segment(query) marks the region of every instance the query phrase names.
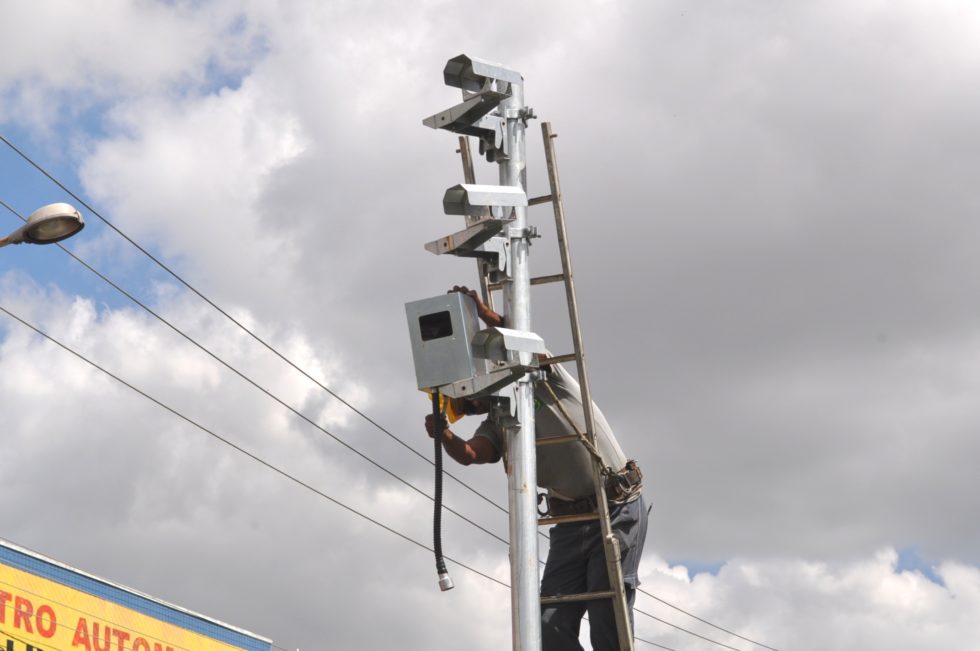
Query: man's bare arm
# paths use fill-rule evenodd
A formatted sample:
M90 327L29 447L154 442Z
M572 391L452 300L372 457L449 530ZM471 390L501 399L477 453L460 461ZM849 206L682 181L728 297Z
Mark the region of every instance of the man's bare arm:
M467 441L455 435L446 425L443 418L443 431L442 436L444 449L457 463L464 465L494 463L500 460L500 454L489 440L482 436L477 436ZM435 437L435 417L431 414L427 414L425 424L426 429L430 437Z
M484 304L478 293L474 290L469 289L465 286L454 286L451 292L460 292L470 297L475 301L479 318L488 326L493 327L504 327L504 318Z

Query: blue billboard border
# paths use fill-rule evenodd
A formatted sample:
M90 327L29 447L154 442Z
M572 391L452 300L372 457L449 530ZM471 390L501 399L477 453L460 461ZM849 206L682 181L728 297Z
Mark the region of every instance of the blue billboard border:
M189 611L157 601L149 597L133 592L31 553L27 553L0 540L0 562L16 569L38 576L130 609L142 614L247 651L271 651L272 643Z

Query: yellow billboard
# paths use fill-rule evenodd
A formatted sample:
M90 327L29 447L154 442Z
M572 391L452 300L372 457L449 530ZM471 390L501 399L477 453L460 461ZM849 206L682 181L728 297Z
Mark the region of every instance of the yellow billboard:
M271 642L244 631L151 598L78 571L26 550L0 541L0 651L242 651L270 651Z

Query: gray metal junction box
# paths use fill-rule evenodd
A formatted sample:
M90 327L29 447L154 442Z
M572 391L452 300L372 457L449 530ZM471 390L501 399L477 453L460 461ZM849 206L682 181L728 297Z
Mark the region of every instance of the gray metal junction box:
M469 297L457 291L405 304L417 380L418 389L431 389L486 375L488 370L486 360L475 358L472 352L471 343L473 337L480 329L475 302ZM469 391L463 390L463 394L472 392L472 386Z

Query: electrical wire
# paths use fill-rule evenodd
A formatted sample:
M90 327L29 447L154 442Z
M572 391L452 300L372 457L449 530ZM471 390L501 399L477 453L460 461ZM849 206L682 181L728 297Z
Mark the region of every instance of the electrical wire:
M208 428L145 392L41 330L12 312L0 304L0 310L7 315L67 352L98 370L177 417L278 474L340 507L430 553L435 552L432 548L388 526L329 495ZM446 556L446 560L509 589L507 584L462 562Z
M263 387L211 351L192 337L175 326L169 321L61 244L57 246L73 259L131 301L192 344L260 391L351 451L381 470L430 500L434 498L372 459L322 427ZM504 544L509 546L509 542L449 507L444 507L448 511ZM0 205L24 221L24 217L0 198ZM548 534L541 533L546 539ZM655 597L659 601L663 601Z
M780 651L777 649L746 637L708 621L660 598L638 587L637 591L658 601L665 605L709 626L745 641L772 651ZM643 614L648 615L645 612L634 609Z
M743 650L726 644L697 633L655 616L650 613L640 610L634 607L634 612L641 614L661 623L683 632L711 643L731 651L743 651Z
M407 541L434 554L434 549L370 517L334 498L249 451L146 393L28 322L1 305L1 311L44 338L162 408L200 430L289 480L309 490L346 510ZM688 630L645 612L637 611L657 621L725 648L735 651L739 650ZM509 585L464 563L447 556L446 560L509 589Z
M672 647L668 647L652 641L634 635L634 641L642 642L667 651L678 651Z
M296 364L206 296L111 222L98 211L0 133L0 140L24 160L79 203L111 229L141 252L185 287L229 320L249 336L306 378L379 430L417 456L429 463L433 462L405 441L371 418ZM506 513L507 509L498 504L461 480L447 472L447 476L499 510Z
M58 242L58 247L77 262L176 333L260 391L326 435L332 438L352 452L416 492L430 500L435 499L403 478L350 445L309 418L218 356L189 335L184 332L64 246ZM774 651L778 650L744 637L692 614L642 589L638 591L699 621L731 635ZM504 544L509 545L508 541L447 506L446 510ZM1 199L0 205L23 221L27 221L22 215ZM644 611L634 608L636 612L657 619ZM539 532L542 537L551 540L547 534Z
M435 499L401 476L384 466L323 427L255 381L176 326L61 244L55 243L58 247L77 262L145 311L206 354L255 388L330 438L402 484L431 501ZM507 540L501 537L448 506L443 506L447 511L501 542L509 545ZM26 219L1 199L0 205L24 221Z
M29 156L0 133L0 140L23 159L61 189L75 199L90 212L170 275L256 341L294 369L376 428L428 463L434 463L411 446L301 368L246 326L232 316L126 234ZM134 302L244 379L367 461L429 499L433 498L335 436L239 372L164 319L60 244L58 246L76 260ZM772 651L779 651L772 647L745 637L693 614L640 588L638 591L676 610L716 629ZM445 472L447 476L500 511L507 512L504 508L452 474ZM446 509L504 544L509 542L447 507ZM734 648L686 630L635 608L640 613L701 638L730 649ZM1 200L0 205L24 220L22 216ZM543 532L538 534L550 540L549 536Z
M0 304L1 311L45 339L160 407L221 442L278 474L340 507L424 550L434 554L434 549L392 528L327 494L224 437L157 399L71 348L9 310ZM716 641L678 626L644 611L637 611L657 621L689 634L733 651L741 650ZM511 587L506 583L451 557L445 556L445 559L469 571L506 588Z
M104 217L95 209L2 135L0 140L36 169L82 205L93 214L171 275L245 332L323 390L375 427L421 459L433 466L434 462L330 389L321 383L211 301ZM227 364L186 334L77 256L62 244L56 243L59 248L130 300L222 364ZM507 509L489 498L470 485L444 469L443 474L503 513L508 513ZM26 223L26 218L5 202L0 200L1 206ZM499 541L509 545L507 540L470 522ZM339 439L337 440L359 455L364 456ZM546 540L551 540L547 534L539 531L539 535ZM267 390L259 385L255 385L260 391L269 394ZM460 517L466 518L446 507L451 512ZM372 460L365 457L372 465L378 465ZM241 375L237 370L228 366L232 371ZM333 435L314 424L328 435ZM247 381L254 384L249 378L242 376Z

